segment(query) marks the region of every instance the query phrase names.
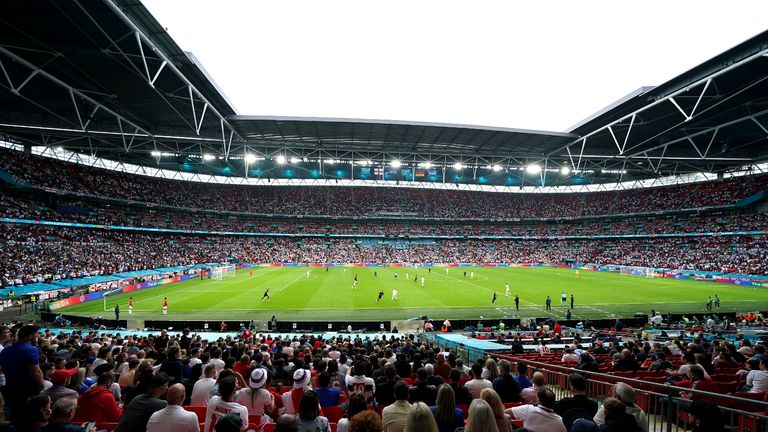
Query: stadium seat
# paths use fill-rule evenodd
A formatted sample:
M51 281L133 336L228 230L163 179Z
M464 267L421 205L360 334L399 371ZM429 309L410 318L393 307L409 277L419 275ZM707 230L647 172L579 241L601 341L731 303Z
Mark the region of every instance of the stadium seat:
M266 423L263 428L263 432L274 432L276 425L275 423Z
M331 406L323 408L324 415L328 418L329 422L337 423L343 416L343 408L340 406Z
M249 415L248 418L248 422L253 424L260 425L261 423L261 416L259 415Z
M203 423L204 423L206 419L206 415L207 407L198 407L188 406L183 408L188 411L193 412L197 415L198 419L198 422Z
M468 416L468 405L466 404L456 404L456 407L461 409L463 413L464 418L466 419Z

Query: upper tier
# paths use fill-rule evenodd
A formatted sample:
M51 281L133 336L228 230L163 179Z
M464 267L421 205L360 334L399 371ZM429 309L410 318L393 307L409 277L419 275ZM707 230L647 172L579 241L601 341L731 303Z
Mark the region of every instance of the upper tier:
M8 172L17 182L66 191L167 206L261 214L367 217L393 215L412 217L459 219L496 219L557 218L644 213L732 205L768 187L768 175L740 177L717 181L632 190L585 193L503 193L384 187L335 187L227 185L163 179L79 165L0 148L0 171Z

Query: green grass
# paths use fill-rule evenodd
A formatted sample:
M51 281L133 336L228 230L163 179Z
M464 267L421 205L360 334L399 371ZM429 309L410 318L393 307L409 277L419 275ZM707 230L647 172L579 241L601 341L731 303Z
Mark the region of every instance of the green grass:
M250 279L248 270L239 270L237 276L218 281L208 280L194 280L132 292L134 300L134 319L176 319L219 320L268 319L275 313L280 320L350 320L354 321L406 319L425 314L435 318L488 318L548 316L564 319L566 310L558 305L561 291L575 295L573 318L603 318L648 313L653 309L663 312L705 313L706 296L720 294L723 312L751 310L768 305L768 289L763 288L671 279L656 279L582 270L578 276L572 269L515 267L509 268L450 268L447 275L444 268L433 268L431 274L424 268L418 268L418 274L426 277L426 287L413 282L415 268L349 268L345 271L341 268L254 268L254 277ZM63 313L87 316L99 315L111 318L116 301L120 304L121 318L128 318L127 305L129 293L107 297L107 312L101 300L59 309ZM169 298L170 312L168 316L161 315L161 303L164 296ZM554 310L550 312L543 310L546 295L552 296ZM521 298L520 311L515 311L513 297L516 292ZM267 286L270 290L271 301L259 301ZM510 283L512 297L504 297L504 282ZM391 291L395 286L399 292L399 301L391 301ZM380 303L376 303L376 295L382 288L386 293ZM476 272L474 280L463 276L463 270ZM357 273L359 281L358 289L352 289L353 278ZM499 295L496 303L491 305L493 291ZM405 280L406 271L411 278Z

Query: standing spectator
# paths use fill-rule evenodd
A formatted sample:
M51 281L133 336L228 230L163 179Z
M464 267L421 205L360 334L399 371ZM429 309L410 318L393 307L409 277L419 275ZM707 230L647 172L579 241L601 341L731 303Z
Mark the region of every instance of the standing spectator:
M180 349L176 346L171 346L167 351L167 358L160 366L159 372L164 373L170 378L173 383L180 383L182 378L183 370L183 365L180 359Z
M437 423L439 432L452 432L456 429L463 426L464 422L462 410L456 406L455 396L451 386L447 384L443 384L438 389L436 405L430 408Z
M248 425L248 411L246 407L234 402L235 394L236 380L234 376L228 376L221 380L218 385L220 396L213 396L209 401L206 412L205 431L210 431L213 426L222 418L230 414L238 414L242 422L243 427Z
M480 393L483 389L488 388L493 388L492 383L486 379L482 379L483 366L478 363L474 363L472 366L472 372L473 378L465 384L465 387L469 393L472 399L476 399L480 397Z
M40 351L31 343L37 340L39 332L39 327L34 325L27 325L22 327L17 331L16 342L2 350L0 354L0 366L6 378L6 385L1 389L8 405L9 417L13 422L21 412L27 399L38 394L44 387L44 380L42 371L39 365Z
M153 413L149 420L146 428L147 432L199 432L199 425L197 416L194 412L186 411L182 406L185 396L185 389L182 384L178 383L171 386L167 391L166 398L168 405L164 408Z
M159 399L166 394L168 387L169 379L163 372L155 375L150 379L148 392L144 394L137 396L128 404L122 417L121 417L117 427L114 432L141 432L145 431L150 418L154 413L166 407L167 401Z
M384 432L404 432L406 421L411 405L408 401L409 393L408 385L404 381L400 381L395 384L395 395L396 401L391 405L385 407L382 413L382 418L384 425Z
M299 432L330 432L330 426L327 418L320 415L320 408L318 395L316 391L310 389L304 392L299 408L297 430Z
M85 422L89 421L106 422L114 422L118 421L123 413L123 409L117 404L111 389L114 379L114 375L109 371L98 376L96 385L91 388L80 396L77 411L74 417L74 422Z
M520 401L520 389L516 380L511 374L511 365L509 361L505 360L501 360L498 365L500 375L492 382L494 390L497 392L503 403L514 402Z

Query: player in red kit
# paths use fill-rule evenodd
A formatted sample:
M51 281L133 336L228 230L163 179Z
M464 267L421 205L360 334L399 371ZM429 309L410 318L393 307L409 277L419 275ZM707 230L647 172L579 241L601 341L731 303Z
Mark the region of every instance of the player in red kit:
M168 302L167 297L164 297L162 305L163 313L165 315L169 314L168 313Z

